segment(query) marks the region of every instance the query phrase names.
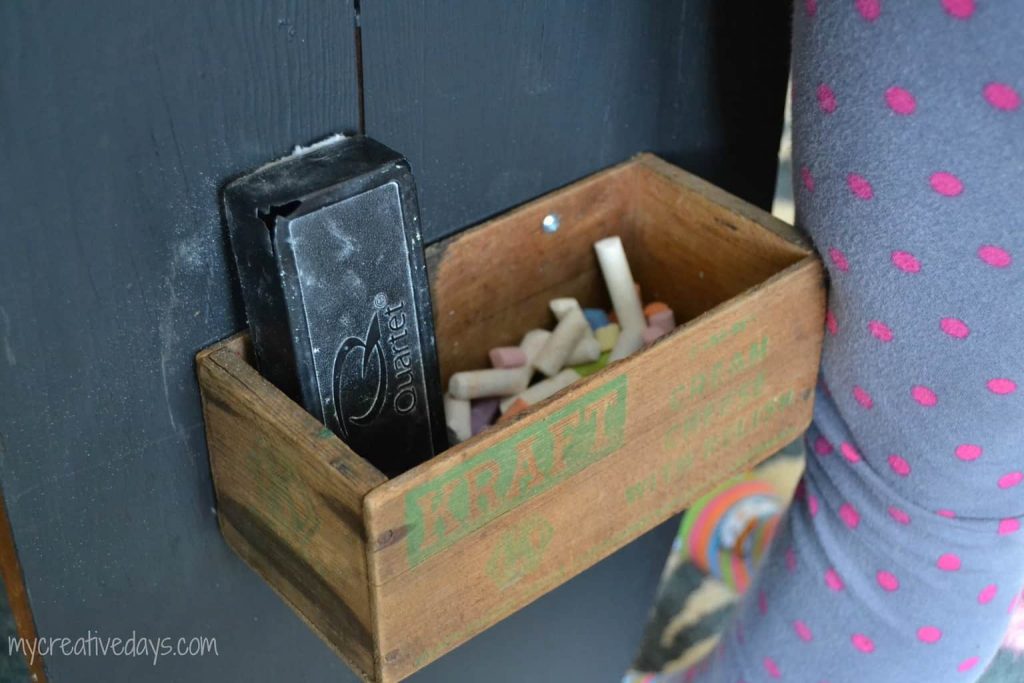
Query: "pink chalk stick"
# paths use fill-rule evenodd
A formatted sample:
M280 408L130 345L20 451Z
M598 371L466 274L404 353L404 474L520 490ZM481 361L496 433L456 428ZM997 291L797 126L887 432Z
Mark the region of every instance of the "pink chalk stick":
M658 327L662 329L667 333L672 331L676 328L676 323L674 313L671 309L666 308L648 316L648 324L653 327Z
M647 345L651 344L661 337L668 333L666 330L660 327L650 326L643 331L642 336L643 343Z
M528 361L526 354L520 347L514 346L492 348L489 353L491 363L494 368L516 368L525 366Z

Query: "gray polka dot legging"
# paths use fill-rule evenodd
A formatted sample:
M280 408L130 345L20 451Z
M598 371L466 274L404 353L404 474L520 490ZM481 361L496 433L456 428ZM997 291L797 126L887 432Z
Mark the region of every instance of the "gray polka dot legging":
M1024 583L1024 252L1024 4L1017 0L795 0L793 77L794 161L798 224L808 231L827 266L830 288L822 369L802 486L719 648L685 679L720 682L795 681L849 683L976 681L996 651L1007 626L1011 604Z

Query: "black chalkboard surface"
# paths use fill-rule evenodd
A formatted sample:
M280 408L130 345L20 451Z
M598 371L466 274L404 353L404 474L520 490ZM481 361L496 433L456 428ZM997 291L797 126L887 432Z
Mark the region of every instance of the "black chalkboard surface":
M204 636L217 638L218 656L160 658L50 656L45 663L52 681L352 681L354 676L223 543L217 528L193 359L196 351L244 326L218 196L223 182L293 147L357 125L352 6L341 0L138 1L0 3L0 222L0 478L38 630L42 636ZM650 0L527 0L510 4L464 0L364 0L362 10L367 132L408 157L419 185L425 239L434 240L642 150L651 151L765 206L771 195L788 57L788 12L785 2ZM673 531L669 523L412 677L417 681L616 680L632 658Z

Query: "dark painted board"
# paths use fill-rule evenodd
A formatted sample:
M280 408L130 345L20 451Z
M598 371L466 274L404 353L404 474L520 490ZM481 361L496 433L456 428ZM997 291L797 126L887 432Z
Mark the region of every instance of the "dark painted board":
M52 681L351 681L355 678L225 546L216 528L207 457L192 362L195 350L242 327L243 319L227 256L217 190L226 180L301 143L356 126L351 20L346 0L194 0L0 2L0 477L41 635L209 635L218 638L219 658L161 660L50 657L47 667ZM364 0L368 131L408 155L418 178L428 234L436 238L644 149L653 150L763 204L771 194L788 41L785 12L771 3L664 0L471 2ZM632 657L672 530L666 525L419 673L418 681L483 680L614 680Z
M408 156L418 180L425 237L431 241L641 151L652 151L762 206L771 202L788 62L790 3L780 0L523 0L503 2L472 0L403 0L399 2L365 2L362 13L365 60L367 131Z
M193 362L195 351L243 326L228 261L217 188L228 178L290 150L292 145L356 126L351 13L344 2L166 2L63 2L0 2L0 226L0 421L4 450L0 474L40 635L85 635L90 630L112 636L204 634L217 637L220 657L167 659L154 667L148 659L51 657L46 662L52 681L215 680L352 680L344 666L227 548L218 534Z

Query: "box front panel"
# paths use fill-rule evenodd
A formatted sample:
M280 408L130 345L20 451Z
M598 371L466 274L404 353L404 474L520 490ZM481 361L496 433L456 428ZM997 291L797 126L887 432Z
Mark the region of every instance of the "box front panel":
M371 589L375 591L384 681L402 678L582 571L686 506L692 500L733 473L746 469L802 434L810 418L822 337L824 294L821 265L811 258L687 326L640 355L611 367L569 391L566 396L467 445L451 458L443 458L370 494L366 502L370 534Z

